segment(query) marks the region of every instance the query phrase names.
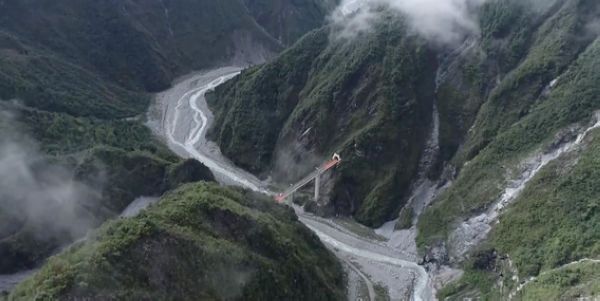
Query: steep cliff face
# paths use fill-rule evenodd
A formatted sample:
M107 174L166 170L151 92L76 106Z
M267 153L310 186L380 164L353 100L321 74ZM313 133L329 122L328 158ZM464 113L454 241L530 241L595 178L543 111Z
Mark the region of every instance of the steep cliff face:
M596 216L596 198L591 170L597 156L594 151L596 112L600 107L598 100L598 24L600 4L589 0L535 1L496 0L487 2L477 11L480 32L451 47L433 45L406 31L400 18L385 19L372 33L341 41L331 37L331 27L311 32L272 63L245 71L235 80L216 90L209 102L219 120L211 135L235 162L257 173L285 182L296 176L285 172L314 166L335 151L340 151L345 160L328 181L331 213L350 214L363 223L374 227L394 218L418 191L419 180L427 178L435 188L446 187L427 197L431 204L418 219L418 244L428 263L465 264L467 273L461 282L441 295L455 298L468 297L504 298L518 286L508 278L507 271L522 278L537 275L585 257L597 258ZM582 234L586 239L568 239L567 247L557 242ZM437 145L428 143L428 137L437 137Z
M271 201L247 192L235 191L209 184L196 184L185 186L171 193L137 217L112 222L105 225L89 239L72 247L64 253L54 258L34 277L21 285L8 297L12 300L28 300L35 298L58 300L84 299L89 300L161 299L196 300L344 300L344 277L340 264L320 243L317 237L301 224L291 209L275 204Z
M216 113L216 125L211 134L230 158L247 169L259 173L272 169L274 176L285 181L293 180L333 152L341 152L344 161L333 184L332 205L340 212L348 214L353 213L365 224L376 225L390 217L399 209L400 203L414 175L423 149L431 120L434 97L436 60L434 53L420 38L402 35L404 24L391 16L378 26L377 34L360 36L355 42L342 39L330 41L330 28L324 28L308 34L291 49L285 52L273 63L245 71L238 79L219 87L209 101ZM296 170L296 174L291 174L288 170Z
M416 170L411 164L424 155L424 143L433 127L434 107L438 109L440 157L431 177L438 176L445 161L459 168L474 157L502 132L529 114L535 104L548 93L545 88L571 65L596 37L592 29L597 7L589 1L557 1L541 4L536 2L490 1L479 10L481 34L466 39L462 45L450 47L434 46L407 31L400 16L389 16L379 23L373 33L360 35L352 39L335 39L332 27L326 27L309 34L272 63L245 71L239 78L217 89L210 102L216 113L217 122L212 134L227 154L239 164L256 173L271 171L276 175L285 165L277 160L289 152L297 165L308 159L306 154L324 156L335 150L344 150L347 159L345 166L351 166L360 162L372 162L368 168L348 168L366 174L387 162L393 167L399 161L384 157L378 162L372 154L392 150L408 160L403 166L405 176L383 173L375 176L381 184L392 178L396 187L408 188L405 177L414 177ZM377 128L376 133L385 133L386 142L365 141L362 146L356 138L370 136L368 128ZM378 224L389 215L374 213L374 217L361 219L370 224ZM368 199L368 193L357 193L357 204ZM383 128L380 120L388 118L387 113L393 127ZM352 147L356 154L367 154L366 158L352 157ZM366 183L355 178L354 184ZM366 191L373 192L375 187L369 186ZM338 178L349 175L341 171ZM397 153L403 147L409 151ZM359 204L354 212L361 212ZM398 202L401 194L393 197ZM374 151L361 150L363 146ZM400 140L392 139L399 134ZM374 175L365 175L366 180Z
M504 74L485 102L454 161L462 170L451 188L436 200L436 205L421 219L422 243L442 237L459 217L469 216L491 206L499 197L508 181L518 176L519 164L538 152L546 152L570 139L563 133L578 122L582 127L589 123L597 108L594 85L599 79L592 71L597 59L597 32L590 31L590 24L599 11L598 4L590 1L558 1L541 14L544 18L532 25L527 50L510 72ZM521 25L514 25L513 31L520 30ZM504 3L498 2L499 9L504 9ZM493 138L482 138L489 135Z
M597 97L599 78L596 71L600 62L599 41L595 40L565 71L549 93L538 102L532 112L501 135L465 167L453 185L422 218L420 224L420 242L423 247L446 245L453 261L459 261L471 254L494 254L483 266L467 262L467 274L459 283L449 288L443 295L459 299L466 294L472 296L482 295L488 298L504 298L518 289L520 282L539 275L541 280L528 283L516 296L525 300L547 296L551 299L564 295L594 296L598 294L597 285L585 279L599 275L585 267L587 263L575 263L565 270L561 266L586 258L596 259L598 255L598 178L596 174L598 159L597 112L600 107ZM556 279L572 279L572 285L548 280L551 274ZM465 248L465 243L475 243L475 247ZM464 220L457 220L454 216L466 216Z

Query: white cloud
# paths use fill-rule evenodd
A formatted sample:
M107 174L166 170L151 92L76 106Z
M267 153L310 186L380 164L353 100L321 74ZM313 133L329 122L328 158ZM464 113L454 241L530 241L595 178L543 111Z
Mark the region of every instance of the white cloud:
M26 221L37 236L45 238L57 233L68 233L74 238L80 237L93 226L93 222L86 216L80 214L81 203L98 198L101 193L74 179L73 172L62 166L50 163L48 159L38 151L36 144L13 126L14 118L9 112L0 110L0 211L6 216L22 221ZM0 229L1 234L5 229Z
M444 44L450 44L460 42L467 35L478 34L479 30L475 9L483 4L487 0L343 0L331 17L333 23L341 27L341 35L346 36L370 30L373 23L377 18L380 7L386 7L391 10L404 15L412 31L433 42Z

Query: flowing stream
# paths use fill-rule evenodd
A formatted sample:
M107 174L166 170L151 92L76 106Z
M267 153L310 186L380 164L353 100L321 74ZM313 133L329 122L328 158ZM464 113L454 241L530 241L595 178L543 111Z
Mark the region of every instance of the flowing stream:
M262 182L250 174L236 167L223 157L218 150L212 147L212 152L206 147L211 145L204 138L212 120L212 114L209 118L205 94L224 82L234 77L240 73L240 68L230 67L213 70L197 80L204 82L198 87L192 88L178 98L174 107L168 104L165 112L163 128L168 144L175 147L175 151L180 154L184 151L183 156L197 159L209 168L222 180L266 194L273 194L263 187ZM196 81L184 83L193 85Z

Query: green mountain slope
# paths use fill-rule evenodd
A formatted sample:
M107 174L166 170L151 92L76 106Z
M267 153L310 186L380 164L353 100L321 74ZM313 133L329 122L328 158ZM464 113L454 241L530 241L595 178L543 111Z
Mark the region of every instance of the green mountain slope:
M236 164L283 187L293 182L338 151L344 161L323 179L323 197L309 208L323 215L348 215L373 228L399 217L398 227L410 228L416 220L417 245L430 272L445 264L465 270L464 276L438 292L441 299L505 300L513 293L516 300L567 299L599 295L595 261L600 255L598 218L598 131L579 136L598 119L600 87L600 2L593 0L488 0L476 12L480 31L457 45L439 45L416 35L402 16L385 11L372 29L349 39L337 37L337 26L321 26L324 17L337 1L247 0L205 1L20 1L0 1L0 99L19 99L21 104L5 103L18 114L18 125L39 142L46 161L73 170L74 178L102 191L102 197L78 207L96 226L114 216L138 195L160 195L186 182L213 179L201 163L177 159L141 125L150 92L165 88L179 74L228 62L245 64L261 62L288 45L293 45L271 62L250 68L206 97L216 117L209 135ZM10 298L74 299L95 296L110 299L143 299L149 296L218 299L341 299L342 276L332 256L284 208L268 204L244 193L200 184L188 185L164 198L163 202L138 218L108 223L90 240L51 260L36 277L20 287ZM72 237L57 230L44 241L31 234L38 230L9 211L0 211L0 273L31 266ZM504 198L509 201L495 220L485 221ZM473 232L458 231L472 224L483 224ZM429 183L425 193L416 194L423 183ZM193 285L189 279L197 279L202 285ZM230 278L231 270L242 271ZM102 175L104 183L94 181Z
M245 38L269 51L278 50L278 42L272 37L281 34L275 30L289 31L293 30L297 32L286 39L291 42L304 32L321 25L327 10L315 1L305 4L296 4L291 1L274 1L270 3L246 3L236 0L216 1L190 1L186 0L170 1L153 0L149 2L139 3L135 1L63 1L3 1L3 12L0 19L0 27L6 32L18 37L31 46L53 52L101 74L112 80L130 86L156 90L169 84L174 73L179 74L186 71L210 67L216 62L224 62L240 49ZM261 15L261 23L278 22L277 28L263 27L254 19ZM294 19L287 18L286 13L293 13Z
M142 112L148 104L146 100L130 92L156 91L166 88L175 77L191 71L211 67L234 60L241 64L260 63L282 47L280 43L256 21L244 3L238 0L216 1L190 1L182 0L165 2L158 0L141 3L133 1L62 1L3 1L0 17L0 57L1 77L0 96L4 99L18 98L38 108L65 111L71 114L115 118ZM316 5L296 5L287 0L270 4L247 4L255 15L268 14L262 18L263 22L282 19L285 12L294 11L295 18L288 20L294 24L280 23L276 30L297 30L295 34L285 38L290 42L301 33L320 25L327 10ZM281 12L276 10L281 5L285 5Z
M327 12L332 11L338 1L334 0L316 0L300 1L278 0L242 0L258 24L267 30L272 36L285 45L291 45L303 35L307 32L323 24Z
M138 196L157 196L184 183L203 180L212 181L214 176L205 166L195 160L183 161L170 152L153 137L149 129L135 121L106 121L72 117L64 114L22 109L18 121L10 119L1 121L0 128L3 161L16 154L7 151L6 147L17 147L19 152L41 152L25 158L16 174L24 173L25 181L30 177L41 183L41 187L54 185L52 181L71 183L74 187L62 192L47 191L48 195L41 195L19 199L19 187L2 187L12 191L3 191L0 201L0 215L4 221L0 225L0 273L5 274L34 267L61 246L84 235L90 229L98 226L107 219L117 216ZM64 204L53 207L51 200L57 192L66 194ZM80 199L71 199L69 191L81 185L85 186L83 194L74 196ZM82 224L77 228L71 218L60 219L52 214L73 215ZM23 133L32 135L39 145L32 145L23 141ZM43 208L47 209L47 214L32 214ZM29 185L23 189L36 189ZM36 193L32 191L20 194Z
M347 214L370 226L377 226L396 217L406 205L420 180L427 179L436 183L433 188L447 187L433 195L432 203L418 219L418 245L427 265L447 264L466 267L464 278L441 295L455 299L469 297L490 300L504 299L517 285L509 276L516 275L524 279L586 257L597 258L600 254L598 248L594 162L598 160L593 132L578 146L543 168L500 216L499 223L492 222L490 235L465 254L457 251L455 231L461 224L492 209L506 191L528 175L543 155L548 155L573 141L586 128L595 123L600 83L597 21L600 14L600 3L587 0L526 1L497 0L486 2L478 11L481 33L458 46L445 48L431 45L406 31L401 18L388 16L377 23L373 33L348 40L330 39L331 27L311 32L272 63L245 71L238 78L216 90L209 102L218 121L211 135L235 162L256 173L288 183L298 176L294 171L311 169L335 151L341 152L344 162L323 185L329 198L320 204L331 209L322 212ZM427 140L435 126L436 115L439 119L438 145L431 147ZM586 279L597 277L598 273L586 273ZM402 217L413 216L404 209Z
M143 124L142 114L146 112L152 92L167 88L174 79L193 70L212 67L226 63L245 64L262 62L305 31L320 25L329 7L299 4L286 0L257 4L234 0L218 1L160 0L142 1L28 1L9 0L0 2L0 103L2 111L10 111L17 118L1 122L15 123L7 127L2 126L2 136L17 132L39 142L33 147L40 152L37 165L56 166L69 171L69 177L100 194L78 202L74 209L79 215L89 217L89 223L76 234L52 229L43 235L37 235L54 221L37 222L30 219L23 223L21 213L1 209L14 200L1 197L0 215L4 221L15 221L0 224L0 275L36 265L59 246L84 234L89 229L118 214L138 196L157 196L185 182L214 179L207 168L195 161L182 161L162 145ZM276 28L266 26L274 19L281 19L286 12L293 12L294 18L285 18ZM285 42L272 38L285 31ZM17 99L18 105L7 101Z
M515 300L539 300L543 299L552 300L567 300L580 298L580 296L596 296L600 293L598 269L600 269L600 263L583 262L553 271L542 276L526 286L520 293L516 295Z
M552 146L555 142L554 136L560 131L577 122L588 123L595 110L600 108L596 98L598 77L595 71L598 65L598 40L581 55L561 77L557 85L550 95L539 100L533 109L517 123L501 134L480 154L471 161L464 169L451 188L439 198L437 203L422 220L423 238L435 239L436 235L445 235L444 232L456 217L469 212L475 212L489 205L497 200L504 186L506 169L514 167L523 159L540 148L544 149Z
M506 211L490 234L489 239L476 249L474 260L467 263L466 275L458 282L447 288L441 296L448 296L460 301L470 291L473 297L481 293L487 299L505 299L520 283L512 278L525 279L542 274L549 287L533 289L537 284L528 285L522 294L523 300L535 300L547 295L552 300L569 300L577 292L583 296L594 296L598 294L597 280L600 275L597 269L572 267L570 274L579 274L583 276L565 275L561 267L584 258L597 259L600 251L598 204L599 197L597 172L600 159L598 155L599 140L597 130L586 141L585 147L561 157L544 168L530 183L512 207Z
M89 239L72 247L63 254L55 257L34 277L21 285L9 296L8 300L30 300L34 298L58 300L84 299L91 300L129 300L133 299L178 300L342 300L345 296L343 291L344 279L339 263L320 243L317 237L301 225L291 210L246 192L234 191L209 184L196 184L185 186L165 196L162 201L137 217L108 223Z
M274 63L245 71L240 78L218 88L209 103L215 110L216 125L211 134L221 146L225 154L238 164L254 172L263 172L271 168L285 180L292 180L297 175L288 173L287 169L297 169L299 176L334 151L341 151L344 161L334 185L332 199L338 211L355 214L360 221L370 225L375 225L392 216L399 206L398 200L403 198L417 169L432 116L435 69L434 53L419 38L403 36L403 23L390 17L385 24L381 23L377 35L365 36L353 43L341 40L329 44L329 27L308 34L291 49L283 53ZM277 156L282 154L296 159L288 160Z
M465 162L475 157L495 139L520 121L536 114L535 109L546 98L560 101L560 87L547 96L544 88L563 73L566 82L558 81L566 87L569 67L576 68L577 60L597 37L590 28L598 8L594 1L557 1L543 5L532 6L514 1L491 1L481 8L481 38L468 40L455 50L435 48L407 32L399 17L391 17L379 22L373 34L360 36L352 40L330 39L328 27L310 33L272 63L245 71L239 78L219 88L211 97L210 105L215 109L217 121L211 135L235 162L256 173L279 172L287 167L277 159L282 153L291 152L295 162L290 166L297 167L307 159L304 153L314 153L322 158L339 149L347 159L336 179L333 197L335 204L347 202L361 221L373 225L380 224L398 210L416 173L415 163L424 153L427 134L433 126L434 102L438 108L440 123L440 161L450 163L460 170ZM557 130L591 115L592 107L587 107L556 122L528 141L530 149ZM365 190L360 193L338 194L346 181ZM401 192L382 193L389 182ZM377 194L379 205L370 207L370 193ZM587 83L596 81L594 76L576 84L591 88ZM383 119L392 123L392 127L383 126ZM387 170L374 175L368 173L381 169ZM484 199L473 192L470 198ZM393 171L398 165L402 165L400 173ZM388 194L394 201L382 201ZM371 185L373 177L379 185ZM570 87L574 94L579 88ZM371 212L367 207L379 208ZM445 214L451 219L457 216Z

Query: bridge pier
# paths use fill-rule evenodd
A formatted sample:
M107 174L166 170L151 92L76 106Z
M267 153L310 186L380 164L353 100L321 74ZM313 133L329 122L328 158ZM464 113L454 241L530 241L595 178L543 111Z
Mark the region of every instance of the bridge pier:
M302 188L313 180L315 180L315 184L314 201L318 202L320 191L320 176L332 168L340 164L341 160L340 156L338 154L334 154L333 158L320 166L316 168L316 170L312 172L295 184L291 185L288 189L281 193L277 194L274 198L276 201L280 203L286 200L292 194Z
M317 202L319 197L320 187L320 174L316 174L318 175L315 178L315 187L314 198L314 202Z

